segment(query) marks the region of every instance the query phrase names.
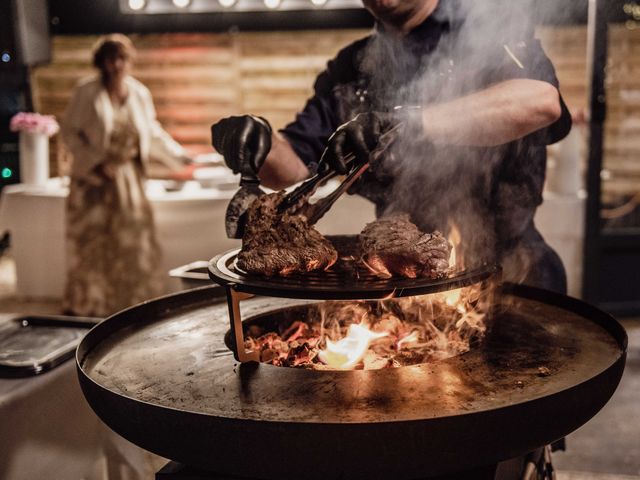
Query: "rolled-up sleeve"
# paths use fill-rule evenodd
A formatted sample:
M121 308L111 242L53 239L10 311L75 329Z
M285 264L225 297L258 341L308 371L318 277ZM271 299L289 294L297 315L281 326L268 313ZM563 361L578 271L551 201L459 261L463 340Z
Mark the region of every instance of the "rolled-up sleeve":
M569 133L572 123L570 113L560 94L561 115L555 122L518 140L504 146L504 159L497 168L497 183L492 195L491 209L495 219L495 228L501 243L499 247L502 251L521 240L525 232L532 226L536 207L542 203L542 192L545 180L546 160L546 146L562 139ZM511 79L524 78L547 82L559 89L559 83L553 65L545 53L539 41L532 36L526 39L502 44L499 48L501 57L499 67L494 73L494 82Z
M525 78L547 82L559 90L560 86L554 67L537 38L532 37L526 40L519 40L502 44L502 61L497 73L502 80L518 78ZM569 133L572 125L571 115L559 91L559 98L561 109L561 115L554 123L529 135L532 142L539 145L548 145L559 141Z

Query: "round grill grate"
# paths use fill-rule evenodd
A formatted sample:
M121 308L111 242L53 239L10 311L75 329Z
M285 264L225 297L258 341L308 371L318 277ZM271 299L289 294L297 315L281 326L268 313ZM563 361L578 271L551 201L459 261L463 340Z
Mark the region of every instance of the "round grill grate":
M270 277L251 275L238 268L236 261L239 249L230 250L213 258L209 264L209 275L214 282L241 292L276 297L329 300L364 299L377 299L389 296L399 297L439 292L459 288L485 280L497 273L500 269L495 265L486 264L473 269L453 273L446 277L437 279L425 278L412 279L397 277L385 279L375 275L357 261L357 236L327 236L339 253L339 260L327 271L316 271L279 277Z

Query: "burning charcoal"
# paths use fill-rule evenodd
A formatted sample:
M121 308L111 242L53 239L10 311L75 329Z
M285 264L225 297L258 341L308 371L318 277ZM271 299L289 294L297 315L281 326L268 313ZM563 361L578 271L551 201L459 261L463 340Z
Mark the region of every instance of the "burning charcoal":
M283 332L281 333L281 337L285 340L291 342L304 335L310 329L306 323L299 321L295 321Z
M428 233L423 233L409 219L408 215L392 215L368 224L360 234L359 238L362 262L375 274L384 277L389 277L395 275L411 278L426 277L437 278L445 276L449 270L449 259L451 247L447 240L440 232Z
M331 349L336 359L343 356L351 369L375 369L397 367L442 360L468 351L484 338L486 328L485 315L482 311L474 311L467 301L468 295L464 292L457 292L456 308L446 304L450 295L438 294L406 299L394 299L378 303L361 301L355 302L322 302L295 321L291 315L286 315L273 326L277 331L270 331L256 338L249 337L251 333L263 331L259 329L247 329L246 347L261 352L261 361L277 366L322 369L342 368L340 362L329 362L322 356ZM354 325L365 327L361 333L366 337L371 336L363 347L359 334L342 345L351 345L350 350L343 352L335 345L347 340ZM540 367L540 374L544 373L544 367ZM351 356L354 351L361 352Z
M401 350L395 357L395 361L399 364L403 366L416 364L418 363L422 363L424 356L422 352L410 350Z
M385 314L377 321L373 322L372 326L374 331L381 332L388 332L397 337L403 329L403 322L398 318L391 315Z
M270 363L278 357L278 353L274 350L267 348L267 349L263 350L260 355L260 361L266 363Z
M237 258L237 266L248 273L268 276L283 275L328 269L336 262L338 255L333 245L308 223L305 216L287 211L281 214L276 210L285 193L279 192L257 198L247 212L247 221L243 238L242 249Z
M551 375L551 371L548 367L540 366L542 367L538 367L538 376L545 377L549 376Z
M268 332L258 338L258 341L263 344L270 344L275 341L280 339L280 337L274 332Z
M307 365L311 363L312 357L308 345L304 344L290 350L288 355L284 363L287 367L288 366L294 367Z
M393 336L389 336L376 340L369 348L379 356L383 356L387 354L392 353L396 351L397 337Z

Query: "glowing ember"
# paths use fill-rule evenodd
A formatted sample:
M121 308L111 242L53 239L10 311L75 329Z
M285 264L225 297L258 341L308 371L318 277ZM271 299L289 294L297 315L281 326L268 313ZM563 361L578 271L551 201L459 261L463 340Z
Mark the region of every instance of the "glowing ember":
M366 325L358 324L351 324L346 337L336 342L329 340L326 341L326 349L319 352L318 356L321 361L330 367L337 369L352 369L361 361L373 340L385 337L388 333L377 333L370 330Z
M267 331L258 323L251 325L246 332L246 347L260 352L261 361L279 366L325 369L374 369L404 366L444 359L467 351L482 340L486 329L485 320L490 290L483 290L478 285L452 291L422 296L387 299L379 301L326 302L307 305L297 318L305 320L292 320L292 314L278 316Z

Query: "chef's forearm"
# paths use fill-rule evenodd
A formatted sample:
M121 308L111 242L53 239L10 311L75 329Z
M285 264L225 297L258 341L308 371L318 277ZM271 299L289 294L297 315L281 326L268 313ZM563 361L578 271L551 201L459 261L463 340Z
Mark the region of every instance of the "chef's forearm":
M452 101L423 108L422 117L425 134L429 140L436 144L483 146L494 146L510 142L541 129L555 122L561 116L561 108L558 90L548 82L526 79L515 79L496 84L486 89Z
M262 185L275 190L279 190L287 187L305 179L309 176L309 170L299 157L285 138L278 133L274 133L272 140L272 147L259 173L259 177Z

